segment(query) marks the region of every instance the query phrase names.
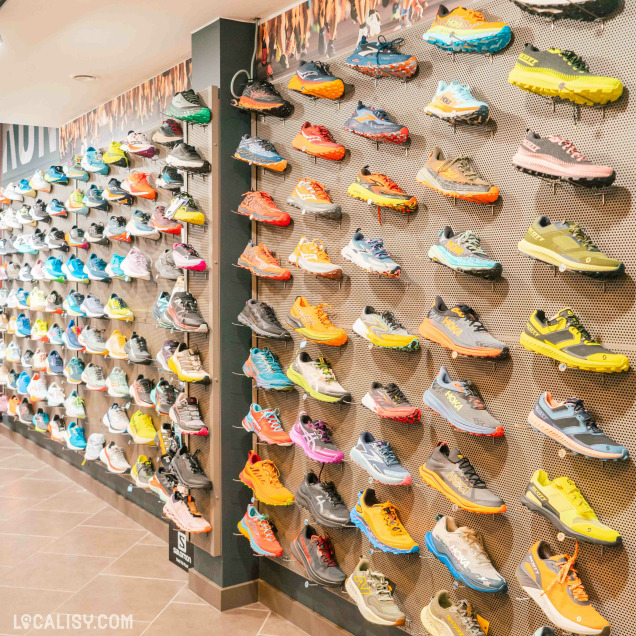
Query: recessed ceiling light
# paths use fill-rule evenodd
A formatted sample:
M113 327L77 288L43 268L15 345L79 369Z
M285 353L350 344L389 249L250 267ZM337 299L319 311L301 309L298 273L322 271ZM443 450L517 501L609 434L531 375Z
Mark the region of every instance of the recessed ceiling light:
M85 74L77 74L75 75L71 75L70 77L75 80L78 81L87 83L90 82L96 81L98 78L98 76Z

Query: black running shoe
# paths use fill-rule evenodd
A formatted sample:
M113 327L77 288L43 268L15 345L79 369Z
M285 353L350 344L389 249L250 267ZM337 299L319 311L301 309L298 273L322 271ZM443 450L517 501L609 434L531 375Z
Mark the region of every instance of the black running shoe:
M312 526L305 525L295 540L291 543L290 548L293 556L304 568L308 578L313 582L322 585L336 587L344 583L347 577L345 573L339 568L335 560L335 556L331 540L326 536L320 536Z
M261 82L257 82L247 83L244 89L242 95L236 104L238 108L252 112L256 112L262 114L269 114L280 117L286 117L290 115L292 110L291 103L283 98L271 83L265 81Z
M197 450L194 454L190 454L183 446L174 456L170 462L171 472L176 475L180 484L189 488L208 489L212 489L212 483L203 470L199 462L198 457L199 451Z
M283 328L276 315L272 307L263 302L249 299L241 312L238 316L238 321L245 326L250 327L253 332L258 335L264 337L281 340L290 340L291 336L289 332Z
M171 152L166 158L166 164L174 168L188 172L197 173L203 173L210 172L210 166L209 162L201 157L194 146L181 142L175 146Z
M327 527L342 527L350 525L349 511L338 492L333 482L323 482L312 472L307 473L296 494L296 502L308 510L319 525Z

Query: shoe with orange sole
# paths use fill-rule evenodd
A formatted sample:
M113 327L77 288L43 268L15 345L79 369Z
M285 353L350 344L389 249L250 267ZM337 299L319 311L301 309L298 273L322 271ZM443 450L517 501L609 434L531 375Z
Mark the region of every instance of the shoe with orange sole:
M469 158L464 156L446 160L440 147L435 147L430 154L426 163L417 174L416 179L419 183L438 192L442 195L483 204L493 204L500 196L498 188L481 179L471 167Z
M488 489L467 458L457 449L450 449L446 443L440 442L423 465L419 469L420 475L425 483L441 493L450 501L464 510L477 513L490 514L506 512L507 508L503 500Z
M349 187L347 191L348 195L374 205L392 209L405 213L414 211L417 206L417 199L407 194L393 181L384 174L371 172L368 166L364 166L360 171L356 179Z
M300 178L296 187L287 199L287 203L301 210L303 214L308 213L312 213L318 217L332 219L340 219L342 215L341 206L332 202L332 201L326 190L325 186L313 179L309 178Z
M121 183L121 188L130 194L138 197L153 200L157 197L157 193L150 185L147 180L150 174L146 173L133 171Z
M288 258L288 262L307 272L320 277L337 280L342 279L342 267L331 262L329 257L324 248L322 241L316 240L311 241L304 236L302 236L293 252Z
M345 147L335 142L327 128L320 125L311 125L308 121L302 125L301 130L292 142L292 146L296 149L307 154L320 158L337 161L343 159L345 155Z
M582 635L609 636L611 627L609 622L592 606L585 588L573 566L578 555L578 541L572 556L566 554L554 555L549 545L543 541L538 541L530 549L516 571L516 576L525 593L534 600L551 622L565 632Z
M301 61L296 72L289 81L288 88L309 96L334 100L338 99L344 94L344 84L342 80L336 77L331 74L328 65L322 62L306 61Z
M295 498L293 494L286 488L281 483L279 479L279 471L271 460L262 460L257 454L250 450L247 462L244 468L239 475L240 480L247 486L252 489L255 498L261 502L268 505L293 505Z
M292 276L289 270L280 266L278 261L264 244L260 243L255 245L251 240L237 261L239 266L249 270L252 274L256 276L278 280L287 280Z
M244 516L238 524L238 531L249 540L252 548L256 554L272 557L280 557L283 553L283 549L275 536L269 519L266 515L260 514L252 504L248 504L247 510Z
M268 193L261 191L254 191L243 194L244 198L237 208L237 212L242 215L247 216L251 219L256 221L278 226L285 226L289 225L291 218L289 214L280 210L276 205L271 197Z
M348 338L345 330L337 327L331 322L325 309L330 306L321 303L315 306L311 305L305 297L298 296L290 309L286 319L287 324L308 340L318 343L335 346L340 346L346 343Z

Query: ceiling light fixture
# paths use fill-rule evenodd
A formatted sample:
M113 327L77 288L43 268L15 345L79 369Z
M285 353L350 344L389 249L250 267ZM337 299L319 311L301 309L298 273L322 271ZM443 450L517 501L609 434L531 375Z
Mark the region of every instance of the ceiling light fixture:
M98 76L86 74L77 74L69 76L73 79L77 81L87 83L95 81L98 79Z

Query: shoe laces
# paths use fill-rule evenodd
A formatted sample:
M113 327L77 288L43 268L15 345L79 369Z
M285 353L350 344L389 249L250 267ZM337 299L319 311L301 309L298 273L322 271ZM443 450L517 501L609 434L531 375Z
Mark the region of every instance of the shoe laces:
M398 517L397 513L398 509L391 503L382 505L381 510L383 520L385 524L392 533L396 535L404 535L406 532Z
M260 306L261 310L265 313L266 318L268 318L274 325L280 326L280 322L278 320L272 307L261 301Z
M562 563L557 562L560 568L560 572L553 580L542 594L547 594L557 583L568 588L576 601L587 602L589 598L581 580L578 576L577 572L573 567L577 557L579 548L577 540L573 556L565 555L559 558L564 559Z
M125 455L121 447L115 445L110 447L108 451L111 455L115 461L127 462Z
M581 70L589 72L589 67L579 54L578 56L575 52L568 50L550 49L550 51L555 52L562 58L572 65L575 70Z
M404 329L403 325L400 323L392 312L387 310L380 315L389 325L392 331Z
M331 75L330 71L329 66L327 63L316 61L314 63L318 71L323 74L329 76Z
M548 139L562 147L566 152L568 154L572 156L572 158L578 161L587 161L584 155L579 151L577 149L571 141L565 139L560 136L555 135L553 136L548 136Z
M191 471L196 474L205 474L199 462L197 456L200 450L196 450L194 454L185 454L188 461Z
M266 515L259 515L258 519L258 523L261 530L266 539L272 540L275 538L272 526L269 517Z
M401 404L409 405L408 401L403 393L399 387L395 384L388 384L385 388L387 394L395 405L403 405Z
M202 370L202 364L199 352L195 350L189 349L186 353L185 359L186 367L194 371L198 371Z
M577 316L571 313L566 319L566 324L580 334L583 341L587 343L596 344L596 341L592 337L590 333L584 328Z
M323 125L315 125L311 127L316 131L316 134L320 137L321 141L333 142L334 140L329 130Z
M305 245L309 245L311 250L316 253L317 257L321 259L329 261L329 258L324 248L324 245L320 239L314 239Z
M385 188L390 191L402 194L404 193L402 191L397 184L386 175L382 173L375 173L373 175L380 184Z
M392 51L396 51L398 46L399 46L404 42L404 38L396 38L392 40L386 40L386 38L383 34L378 37L377 47L379 52L387 51L388 52Z
M169 119L165 122L174 134L178 136L182 134L182 130L180 125L174 120L173 119Z
M321 420L316 420L308 424L308 428L315 430L320 435L322 443L334 445L331 437L332 429L324 422Z
M145 377L141 377L136 381L140 384L139 385L143 392L148 393L152 390L152 384L151 380Z
M282 433L283 429L279 418L280 412L278 408L274 409L267 409L263 414L264 418L266 419L271 430Z
M265 364L270 372L276 373L281 371L280 365L278 363L274 355L269 348L261 349L261 354L260 358Z
M480 410L485 410L485 406L481 397L477 389L473 384L473 383L467 380L459 380L455 384L459 385L467 397L467 398L473 407Z
M462 618L466 628L468 631L466 636L482 636L484 633L469 604L466 600L461 600L456 607L457 611Z
M336 380L335 376L327 360L323 357L319 357L315 362L316 367L321 371L323 375L323 379L327 382L335 382Z
M147 459L142 462L141 467L137 470L141 473L142 472L146 474L148 476L152 476L154 473L152 462L150 459Z
M191 89L182 92L181 94L185 100L192 104L196 105L200 105L200 101L196 93Z
M312 535L311 542L316 544L322 563L327 567L337 567L333 545L329 537L322 537L318 535Z
M376 448L381 456L385 464L388 466L400 465L390 442L386 441L377 441L372 443Z
M587 429L594 434L598 434L602 432L592 415L584 408L583 400L576 398L567 398L564 403L572 405L574 409L575 414L581 417Z
M328 313L328 309L334 309L332 305L323 303L319 303L315 308L315 312L318 319L324 327L329 328L334 326L329 317Z
M591 238L586 234L580 225L574 222L568 221L564 221L563 224L568 226L572 235L577 241L583 247L589 251L599 251L597 247L593 242Z
M464 476L469 482L473 488L484 489L486 488L486 485L476 472L474 468L466 456L462 456L457 463L459 468Z
M465 156L462 156L447 160L437 169L437 173L440 174L447 170L451 170L455 166L458 171L469 181L473 182L478 179L478 175L472 168L470 162L470 158Z
M383 239L379 238L377 239L366 239L365 241L370 251L373 256L380 259L388 258L391 257L384 246Z
M104 375L102 367L97 365L93 365L91 368L94 375L97 380L103 381L104 379Z
M477 317L477 316L472 308L466 305L458 305L456 308L462 312L462 317L466 319L475 332L487 332L487 329L485 327Z
M282 487L279 480L279 472L277 468L271 460L262 460L259 465L254 466L257 474L260 478L268 481L270 485L276 488Z
M252 137L252 141L259 145L264 150L269 151L276 152L274 145L268 140L257 137Z
M318 198L329 198L326 191L325 186L314 179L308 178L304 178L300 184L308 190Z
M199 255L197 251L189 244L181 244L181 247L187 252L189 256L193 256L194 257L199 258Z
M470 17L471 17L480 22L485 22L485 20L484 16L481 12L471 9L465 9L466 14Z
M479 236L471 230L467 230L462 233L453 237L456 242L465 247L470 251L477 254L485 255L485 253L481 246Z
M474 530L470 528L462 528L457 532L465 541L479 564L490 564L490 560L484 548L481 536Z
M343 505L344 503L342 498L338 492L333 481L327 482L319 482L320 487L329 501L333 506L338 505Z
M279 262L273 255L269 248L266 247L263 243L259 243L256 247L257 254L261 259L264 262L271 265L280 266Z

